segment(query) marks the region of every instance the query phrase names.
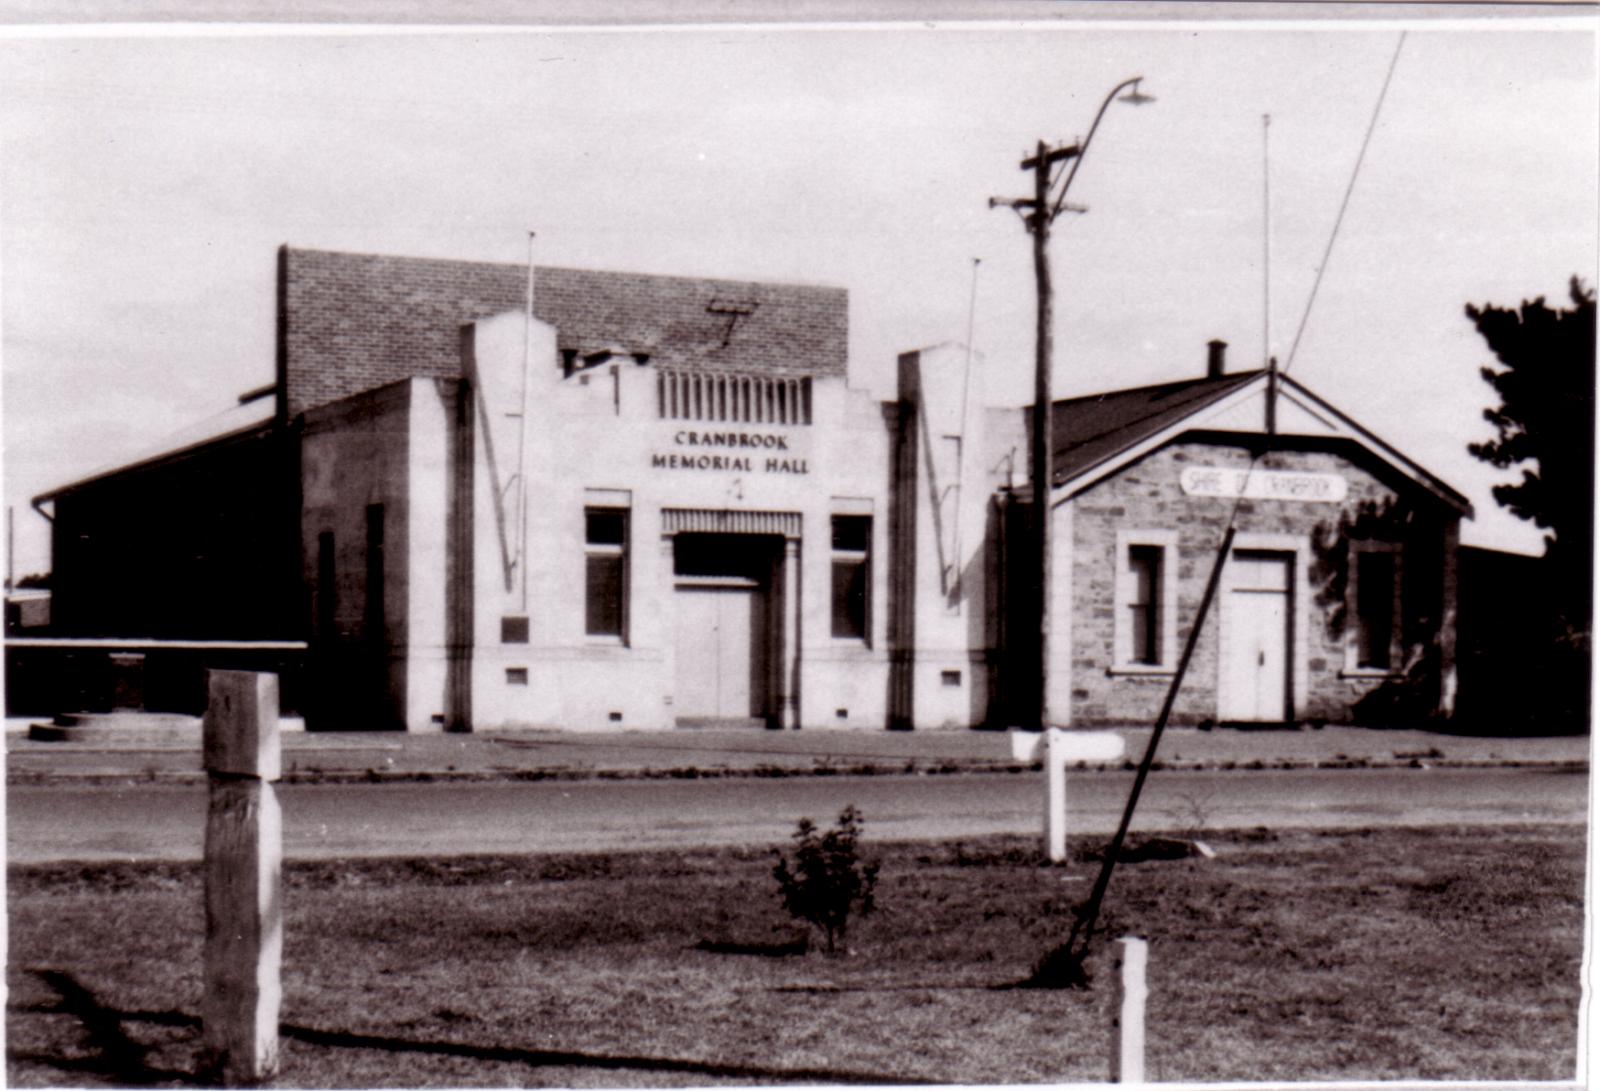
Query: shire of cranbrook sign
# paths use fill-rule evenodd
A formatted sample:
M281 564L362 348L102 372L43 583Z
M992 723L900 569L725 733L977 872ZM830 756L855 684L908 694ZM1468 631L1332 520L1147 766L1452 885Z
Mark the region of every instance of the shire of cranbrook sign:
M796 458L791 450L791 436L783 433L767 432L711 432L683 429L672 433L673 452L651 452L651 468L674 470L754 472L796 475L808 474L807 457Z
M1336 503L1345 500L1348 486L1345 478L1336 474L1209 467L1187 467L1180 473L1180 485L1185 495L1329 503Z

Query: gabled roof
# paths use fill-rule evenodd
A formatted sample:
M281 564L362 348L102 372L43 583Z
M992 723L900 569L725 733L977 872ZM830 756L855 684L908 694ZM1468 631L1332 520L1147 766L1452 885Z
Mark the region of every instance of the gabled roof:
M1052 414L1052 487L1075 493L1185 433L1200 431L1264 435L1263 412L1269 373L1257 370L1110 392L1054 402ZM1465 496L1300 383L1281 374L1277 377L1279 434L1284 442L1311 440L1352 444L1389 466L1450 507L1470 517L1473 508Z
M529 268L519 265L319 251L284 247L280 255L284 388L289 416L367 389L414 376L454 377L460 374L459 331L462 325L495 314L525 310ZM556 328L558 348L585 356L603 348L619 348L665 366L723 370L753 370L785 375L842 375L846 372L848 299L845 289L801 284L725 280L535 266L534 314Z
M185 427L115 463L105 465L69 482L54 487L34 498L34 503L41 503L105 478L170 462L226 442L269 433L273 422L273 407L270 401L253 400L233 407Z
M1054 402L1052 407L1053 467L1052 483L1057 486L1225 397L1262 372L1252 371L1103 393Z

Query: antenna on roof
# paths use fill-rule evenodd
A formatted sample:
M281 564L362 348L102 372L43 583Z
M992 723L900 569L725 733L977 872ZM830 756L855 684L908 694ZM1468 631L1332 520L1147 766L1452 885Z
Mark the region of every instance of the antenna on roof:
M973 347L978 276L981 259L974 257L972 261L972 270L965 361L961 396L956 459L953 549L954 574L950 585L958 604L960 600L962 561L962 509L961 502L964 479L964 457L967 446L967 422Z
M536 232L528 230L528 251L523 355L520 400L518 416L517 463L516 481L518 488L517 502L516 551L513 563L518 574L519 598L520 609L526 614L528 598L528 566L526 562L527 522L527 493L525 455L529 388L530 378L535 279L533 255Z
M1269 136L1270 114L1262 114L1263 175L1262 180L1263 210L1262 233L1263 251L1263 341L1262 350L1264 359L1271 360L1270 325L1270 176Z
M962 393L960 424L963 437L965 433L972 362L978 277L981 259L974 257L972 261L971 287L969 301L969 318L966 337L966 354Z
M1278 367L1276 357L1271 355L1270 326L1270 168L1269 141L1270 114L1262 114L1263 181L1263 354L1266 359L1267 381L1264 412L1266 433L1271 436L1276 434L1276 414Z

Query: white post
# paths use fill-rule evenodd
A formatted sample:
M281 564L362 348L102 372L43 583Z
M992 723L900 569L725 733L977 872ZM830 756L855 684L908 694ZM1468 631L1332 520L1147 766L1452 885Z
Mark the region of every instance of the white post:
M1066 761L1064 732L1058 728L1046 728L1044 764L1047 782L1045 828L1048 858L1053 863L1063 863L1066 859Z
M1148 948L1146 940L1131 937L1117 939L1117 975L1113 1000L1115 1010L1112 1026L1110 1064L1110 1077L1112 1082L1139 1084L1145 1082L1145 1013L1147 994L1146 975Z
M206 926L204 952L203 1047L210 1066L226 1086L250 1086L277 1075L283 928L281 889L281 814L272 783L281 775L278 680L276 675L241 671L209 671L209 704L204 718L203 757L209 789L204 868Z
M1122 758L1125 742L1116 732L1071 731L1049 727L1043 732L1012 732L1011 737L1012 758L1017 761L1040 761L1044 768L1046 782L1044 828L1046 851L1050 862L1059 863L1066 861L1066 769L1069 762L1107 762Z

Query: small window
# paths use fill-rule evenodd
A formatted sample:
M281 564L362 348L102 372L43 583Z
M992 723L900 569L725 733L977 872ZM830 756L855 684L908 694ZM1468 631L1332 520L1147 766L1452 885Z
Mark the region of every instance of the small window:
M1127 603L1130 643L1129 660L1134 663L1157 666L1162 662L1160 612L1163 550L1159 545L1135 544L1128 548L1129 594Z
M529 642L529 618L525 616L502 616L501 642L509 644L525 644Z
M1355 553L1354 577L1355 621L1355 665L1357 669L1388 670L1392 668L1395 631L1396 566L1394 553L1389 551L1362 550Z
M1177 591L1172 576L1172 565L1176 563L1178 538L1176 532L1165 530L1130 530L1117 532L1113 597L1113 672L1142 673L1166 673L1174 670L1177 652L1174 630Z
M586 532L585 559L585 631L587 635L625 638L627 588L627 532L628 513L626 509L587 508L585 512Z
M505 670L507 684L512 685L527 685L529 682L529 673L527 667L510 667Z
M837 515L832 518L832 635L837 638L867 641L869 632L871 516Z

